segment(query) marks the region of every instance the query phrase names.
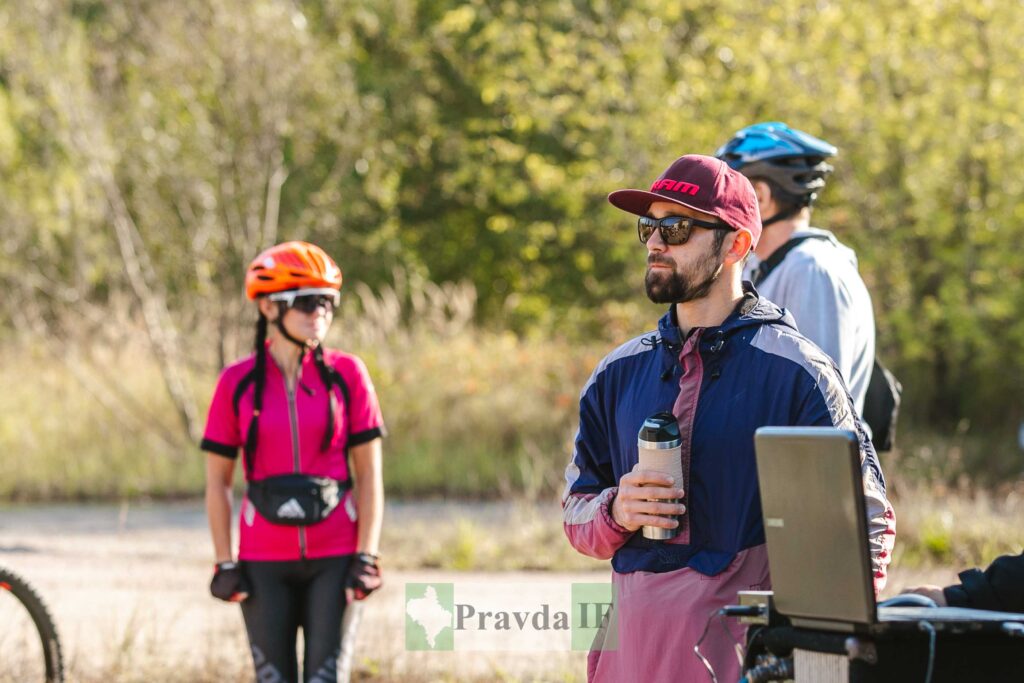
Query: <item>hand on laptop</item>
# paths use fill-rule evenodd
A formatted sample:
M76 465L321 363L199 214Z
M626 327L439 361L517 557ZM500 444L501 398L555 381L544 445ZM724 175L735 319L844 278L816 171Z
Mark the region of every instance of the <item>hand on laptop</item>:
M661 473L647 470L640 470L638 463L631 472L626 474L620 479L617 493L611 507L612 518L617 524L630 531L635 531L646 525L667 528L677 528L678 522L662 515L677 515L685 513L686 507L681 504L654 501L648 499L678 499L683 497L684 491L680 488L672 488L674 482L671 476Z
M942 588L935 585L921 585L904 590L903 593L911 593L925 596L933 600L937 606L942 607L947 606L947 602Z

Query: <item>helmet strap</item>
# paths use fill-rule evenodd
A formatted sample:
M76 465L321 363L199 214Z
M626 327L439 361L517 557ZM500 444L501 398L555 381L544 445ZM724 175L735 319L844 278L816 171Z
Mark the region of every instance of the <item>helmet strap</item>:
M798 201L790 204L771 217L762 221L762 229L763 229L774 223L791 218L799 213L803 208L811 205L816 197L816 194L812 193Z
M774 223L793 217L798 213L801 207L791 206L790 208L784 209L773 216L762 221L762 229L763 229Z
M283 319L288 309L286 302L278 302L279 308L279 314L275 320L273 321L279 332L283 337L303 350L306 350L310 346L307 341L299 340L288 333L283 324Z

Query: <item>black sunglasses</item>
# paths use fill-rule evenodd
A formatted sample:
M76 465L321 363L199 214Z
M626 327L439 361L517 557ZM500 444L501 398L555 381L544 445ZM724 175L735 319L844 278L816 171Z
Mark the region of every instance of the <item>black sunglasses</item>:
M309 314L313 313L322 305L327 312L333 312L338 304L338 294L315 293L299 294L293 290L271 294L268 298L273 301L282 302L287 308L293 308L303 313Z
M297 295L292 301L290 307L303 313L310 314L315 312L318 308L322 306L329 312L333 312L335 307L335 300L333 296L319 294Z
M637 223L638 237L642 243L646 244L656 229L660 231L661 240L667 245L680 245L685 243L689 238L694 227L718 230L732 230L729 226L719 222L709 222L687 216L669 216L659 219L646 216L640 216Z

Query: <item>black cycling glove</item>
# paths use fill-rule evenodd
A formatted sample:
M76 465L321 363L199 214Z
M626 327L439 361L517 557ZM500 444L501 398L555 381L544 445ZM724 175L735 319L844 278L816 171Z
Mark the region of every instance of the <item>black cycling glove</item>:
M236 562L222 562L215 565L215 570L210 586L210 591L213 596L219 599L230 602L240 602L247 598L249 593L249 585Z
M371 593L381 587L382 580L378 557L369 553L361 552L354 555L350 565L345 585L346 593L356 600L363 600Z

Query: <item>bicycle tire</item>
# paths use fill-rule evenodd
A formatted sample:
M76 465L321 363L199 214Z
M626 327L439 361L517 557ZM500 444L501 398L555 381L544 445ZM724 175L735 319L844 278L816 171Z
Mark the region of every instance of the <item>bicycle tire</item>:
M63 683L64 679L63 657L59 638L54 622L43 600L31 585L23 578L10 570L0 567L0 590L6 590L23 605L35 626L41 644L45 662L45 683Z

